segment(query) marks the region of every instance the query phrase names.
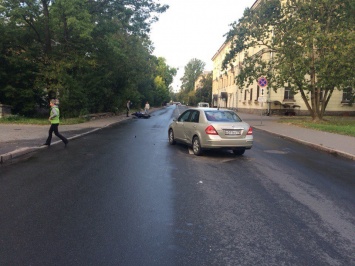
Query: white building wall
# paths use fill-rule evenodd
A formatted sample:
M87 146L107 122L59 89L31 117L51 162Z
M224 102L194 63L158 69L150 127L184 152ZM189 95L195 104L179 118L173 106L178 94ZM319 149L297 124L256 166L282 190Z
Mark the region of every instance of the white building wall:
M309 115L309 112L300 94L301 93L295 94L293 100L284 99L285 92L285 88L279 88L276 92L267 88L268 94L266 95L268 103L258 103L258 92L257 79L251 86L244 88L238 88L234 81L235 77L239 74L239 67L245 55L241 54L237 55L233 64L234 67L228 67L227 71L222 71L222 64L224 59L230 48L230 43L224 43L212 58L213 64L212 105L218 107L223 107L240 110L251 113L258 113L263 112L273 114L279 114L283 115L290 111L293 111L297 114ZM351 105L342 103L343 91L335 90L327 107L326 112L328 114L340 114L355 113L355 103L352 107ZM263 47L255 47L249 49L249 53L253 54L257 53L263 49ZM264 60L270 60L272 56L271 53L266 53L262 56ZM255 5L261 1L257 1L253 4Z

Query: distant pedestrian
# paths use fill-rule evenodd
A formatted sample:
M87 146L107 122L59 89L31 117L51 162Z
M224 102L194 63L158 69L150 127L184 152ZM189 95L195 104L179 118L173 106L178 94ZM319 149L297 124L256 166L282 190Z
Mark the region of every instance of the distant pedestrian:
M129 116L130 106L131 106L131 102L132 101L128 100L126 105L126 109L127 113L126 111L127 118Z
M51 108L50 113L49 120L51 124L48 137L46 141L43 145L45 145L50 146L52 137L52 133L54 132L54 134L64 142L65 146L67 145L69 141L63 136L59 133L58 129L60 120L59 121L60 113L58 106L56 105L57 101L58 100L53 99L51 100L50 101L50 106Z
M145 114L148 114L150 107L148 100L145 105L144 112L145 110Z

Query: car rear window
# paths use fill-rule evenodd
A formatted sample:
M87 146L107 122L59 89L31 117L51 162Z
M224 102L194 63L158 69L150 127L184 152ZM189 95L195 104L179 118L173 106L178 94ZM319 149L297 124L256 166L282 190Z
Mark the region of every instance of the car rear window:
M238 115L232 111L224 111L219 110L215 111L205 111L205 114L208 121L227 122L240 122L242 121Z

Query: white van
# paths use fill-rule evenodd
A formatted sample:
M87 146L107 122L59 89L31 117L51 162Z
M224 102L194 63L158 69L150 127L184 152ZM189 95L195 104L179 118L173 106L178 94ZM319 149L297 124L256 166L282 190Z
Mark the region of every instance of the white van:
M199 102L201 103L198 103L197 107L205 107L209 108L209 103L203 102Z

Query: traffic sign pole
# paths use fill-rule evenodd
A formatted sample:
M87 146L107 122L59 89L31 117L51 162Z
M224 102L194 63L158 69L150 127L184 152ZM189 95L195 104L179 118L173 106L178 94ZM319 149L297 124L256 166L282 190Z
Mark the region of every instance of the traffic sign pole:
M258 101L261 102L261 126L262 124L262 118L263 104L265 100L264 93L264 89L265 91L268 84L268 82L266 78L262 76L258 80L258 84L260 88L259 94L260 92L261 96L262 97L259 97Z

